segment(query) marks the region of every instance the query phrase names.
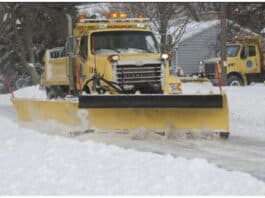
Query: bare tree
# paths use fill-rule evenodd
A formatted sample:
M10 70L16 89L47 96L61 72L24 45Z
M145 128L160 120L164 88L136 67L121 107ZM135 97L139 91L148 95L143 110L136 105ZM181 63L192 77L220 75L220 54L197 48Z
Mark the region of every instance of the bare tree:
M171 51L177 44L180 40L184 33L187 22L191 19L199 20L199 17L193 4L191 3L186 3L176 2L178 3L170 2L140 2L136 3L124 3L114 4L116 3L111 4L111 9L118 10L126 10L130 15L135 16L141 13L151 20L152 25L151 27L154 31L159 33L161 46L162 51Z
M14 32L16 45L15 46L15 50L19 57L23 66L27 72L30 76L33 84L38 84L40 79L40 78L34 67L33 68L31 64L28 64L27 57L27 50L29 51L30 55L30 60L32 64L36 61L32 60L34 56L32 50L33 46L32 41L33 24L34 24L32 20L35 20L35 18L31 19L32 15L35 15L35 12L31 13L30 12L26 13L25 20L26 22L24 28L20 27L21 29L18 27L20 25L21 21L20 21L18 16L17 15L17 10L19 6L16 4L12 4L10 7L12 28ZM20 35L20 29L21 30L22 33Z
M4 48L16 55L15 56L15 63L11 65L16 65L16 71L21 73L25 72L31 78L32 84L38 84L40 80L39 74L36 70L35 63L41 62L45 49L60 45L60 46L64 45L67 36L66 13L75 14L75 8L73 4L57 3L58 4L50 3L1 3L1 9L5 11L0 13L0 18L2 13L4 19L2 23L0 21L0 32L2 33L0 37L0 45L3 43ZM6 32L6 26L10 28ZM1 40L1 36L6 39ZM9 42L4 42L9 38ZM9 61L14 58L9 58Z

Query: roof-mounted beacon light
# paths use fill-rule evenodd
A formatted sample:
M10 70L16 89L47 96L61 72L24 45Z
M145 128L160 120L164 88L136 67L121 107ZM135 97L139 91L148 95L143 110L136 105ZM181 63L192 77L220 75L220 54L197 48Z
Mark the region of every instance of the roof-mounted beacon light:
M110 19L114 19L127 18L128 17L127 13L123 12L110 12L109 14L108 12L107 18Z
M144 17L145 19L144 14L141 13L137 15L136 18L140 19L144 19Z
M234 40L239 40L239 36L237 35L235 35L234 38Z
M118 18L118 13L114 12L111 12L107 14L107 18L111 19L112 17L112 19L117 18Z
M78 20L80 22L84 22L82 21L87 18L86 17L85 15L79 15Z
M119 18L128 18L128 17L127 13L123 12L119 12L118 15Z

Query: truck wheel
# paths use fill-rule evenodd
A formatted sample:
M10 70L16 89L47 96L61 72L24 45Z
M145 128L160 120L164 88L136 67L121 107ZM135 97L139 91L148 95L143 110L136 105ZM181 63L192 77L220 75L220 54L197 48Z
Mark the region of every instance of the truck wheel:
M240 77L233 75L231 76L229 76L227 80L227 85L232 86L243 86L243 82Z

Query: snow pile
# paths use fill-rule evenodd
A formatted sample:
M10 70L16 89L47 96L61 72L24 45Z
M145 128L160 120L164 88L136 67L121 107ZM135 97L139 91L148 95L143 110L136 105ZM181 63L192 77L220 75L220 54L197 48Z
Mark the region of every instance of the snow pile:
M45 99L47 98L45 90L41 90L39 86L40 85L35 85L37 86L28 87L20 89L19 90L15 92L15 97L22 98L32 98L41 99Z
M265 183L247 174L239 172L232 172L221 169L203 159L196 159L188 160L180 157L175 159L169 155L165 156L152 153L139 152L132 150L127 150L114 146L109 146L88 141L84 142L79 142L75 140L54 136L43 135L29 129L24 129L20 127L15 123L5 118L0 116L0 122L5 124L0 125L0 178L0 194L17 195L126 195L228 195L261 195L265 193Z
M89 141L79 141L74 138L70 139L62 136L54 136L50 134L43 134L33 130L24 128L18 125L13 117L15 117L8 95L0 95L0 191L0 195L265 195L265 183L246 173L237 171L228 171L219 167L200 158L186 159L182 157L174 157L170 155L163 155L120 148L116 146L102 144ZM265 123L265 88L263 84L257 84L253 86L241 87L224 87L228 97L230 116L231 140L237 136L254 138L265 139L264 127ZM46 99L45 93L38 86L25 88L15 92L16 97L29 97ZM211 88L207 83L198 84L196 88L192 89L194 84L184 83L183 88L189 93L194 93L207 87L218 91L218 87ZM236 158L240 166L245 166L233 153L237 148L214 143L215 147L207 151L212 152L222 152L217 147L224 147L231 150L231 157ZM256 163L262 164L263 157ZM40 125L44 128L49 126ZM184 150L189 148L184 146ZM180 154L176 156L184 156Z
M230 126L231 134L234 135L250 137L256 137L260 138L265 139L265 98L265 88L264 84L256 84L252 86L240 87L224 87L228 97L228 101L230 116Z
M217 87L212 86L211 82L182 82L182 86L183 92L181 93L186 94L197 94L195 95L202 94L220 94L219 88Z
M14 96L18 98L30 98L41 99L45 99L47 98L46 93L44 90L40 90L40 89L39 85L35 85L37 86L26 87L18 90L14 92ZM11 105L11 103L10 98L11 100L11 94L2 94L4 95L0 95L0 105Z

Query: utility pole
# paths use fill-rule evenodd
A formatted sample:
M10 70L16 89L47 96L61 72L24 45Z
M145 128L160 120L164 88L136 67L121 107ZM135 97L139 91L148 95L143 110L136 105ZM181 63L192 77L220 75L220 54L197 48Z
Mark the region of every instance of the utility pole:
M222 85L226 85L227 83L226 73L227 65L226 51L227 33L227 6L225 2L221 2L220 16L221 22L221 32L220 30L221 38L221 63L222 71L221 75L222 81Z

